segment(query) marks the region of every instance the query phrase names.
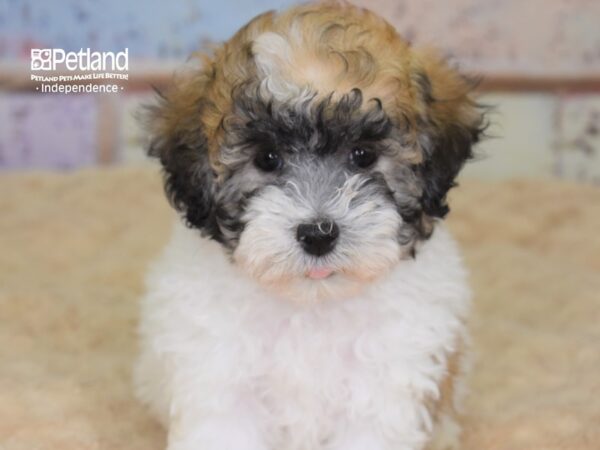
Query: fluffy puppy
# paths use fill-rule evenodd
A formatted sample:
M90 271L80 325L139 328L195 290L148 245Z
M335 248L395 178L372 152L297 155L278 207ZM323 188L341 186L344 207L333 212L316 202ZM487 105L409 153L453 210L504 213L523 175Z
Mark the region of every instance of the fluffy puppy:
M401 450L440 449L455 445L458 432L455 417L466 337L464 324L470 294L457 248L440 221L447 213L446 194L482 131L482 112L469 96L470 84L433 55L413 50L387 22L368 11L344 4L303 5L279 14L271 12L258 16L174 84L150 112L151 153L163 164L167 197L183 218L166 250L149 275L141 316L141 354L135 375L138 395L168 427L168 450Z

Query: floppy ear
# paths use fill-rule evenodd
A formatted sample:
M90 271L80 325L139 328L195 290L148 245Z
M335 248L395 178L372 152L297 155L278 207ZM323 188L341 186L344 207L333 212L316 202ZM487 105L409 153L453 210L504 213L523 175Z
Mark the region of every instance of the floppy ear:
M204 71L186 80L180 80L165 94L158 93L160 98L157 104L147 108L147 122L151 137L148 154L159 159L163 167L165 191L173 207L180 212L188 226L197 228L219 241L220 232L215 219L214 195L215 187L215 175L210 163L207 138L203 130L201 119L202 108L206 107L204 97L206 85L209 79L209 73Z
M469 95L475 84L459 74L437 58L429 56L422 60L422 66L413 76L426 108L420 132L423 151L423 162L416 168L423 181L423 192L421 200L423 212L430 217L444 217L449 211L446 201L446 194L456 184L455 179L466 161L473 156L472 146L479 141L486 126L484 118L484 108L476 103Z

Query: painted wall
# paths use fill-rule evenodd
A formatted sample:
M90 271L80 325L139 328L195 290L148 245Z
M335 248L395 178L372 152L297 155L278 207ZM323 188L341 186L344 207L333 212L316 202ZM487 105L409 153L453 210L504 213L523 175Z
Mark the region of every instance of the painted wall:
M505 73L550 76L573 75L600 76L600 0L354 0L382 14L416 45L434 45L462 68L490 75ZM0 0L0 68L18 63L28 64L30 47L53 47L76 51L82 48L119 51L127 46L133 68L140 61L162 64L183 62L190 52L208 42L225 39L252 17L265 10L284 7L296 2L268 0L180 0L176 1L150 0ZM483 100L497 106L492 131L496 138L483 144L482 150L487 156L467 169L467 175L498 178L513 176L557 176L600 183L600 93L581 95L545 95L533 93L506 94L490 93ZM104 97L9 92L0 90L0 169L39 167L65 169L95 164L99 161ZM120 145L113 159L117 162L139 162L143 160L142 143L144 138L131 114L148 99L148 93L125 93L111 98L113 121L119 126L111 131Z
M408 39L419 45L433 45L456 58L466 69L487 72L508 71L546 75L548 71L568 74L600 71L600 0L353 0L357 4L378 12L395 26ZM228 38L241 26L260 12L281 8L298 2L291 0L70 0L0 0L0 61L28 57L30 47L48 46L74 50L87 47L116 52L126 46L134 58L183 60L204 41L219 41Z
M0 60L27 59L31 47L56 47L71 51L77 51L81 48L89 48L106 51L119 51L128 46L131 57L142 59L170 59L182 61L204 41L218 41L226 39L253 17L266 10L279 8L296 3L291 0L175 0L171 1L159 0L0 0Z
M379 12L407 37L418 45L435 45L456 58L463 68L488 73L505 72L541 75L600 73L600 1L596 0L358 0L353 3L361 4Z

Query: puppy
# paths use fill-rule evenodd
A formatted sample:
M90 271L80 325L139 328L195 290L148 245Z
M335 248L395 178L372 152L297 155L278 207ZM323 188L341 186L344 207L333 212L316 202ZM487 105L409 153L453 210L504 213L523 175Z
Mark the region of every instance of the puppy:
M455 447L459 431L455 419L467 338L465 328L470 293L457 247L440 220L449 212L445 197L482 131L483 113L470 96L470 83L431 54L414 50L382 19L368 11L345 4L329 3L300 6L279 14L271 12L258 16L203 61L201 67L184 74L148 113L152 142L149 153L162 162L167 196L183 218L164 253L149 274L140 325L141 353L136 372L137 394L168 427L168 450L411 450Z

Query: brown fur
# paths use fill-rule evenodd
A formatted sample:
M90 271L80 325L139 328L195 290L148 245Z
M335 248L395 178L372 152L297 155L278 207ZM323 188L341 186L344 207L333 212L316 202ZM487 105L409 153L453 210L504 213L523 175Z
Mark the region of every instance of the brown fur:
M284 37L293 48L288 64L282 68L284 75L298 84L310 86L323 96L344 93L354 88L362 89L366 99L375 97L380 98L388 114L398 121L408 121L417 148L417 134L424 118L441 131L450 126L471 127L477 126L480 119L468 94L471 87L469 82L448 67L434 53L415 51L399 35L392 26L368 10L337 2L326 2L295 7L279 15L271 12L260 15L236 33L234 37L216 49L213 55L200 54L196 55L202 62L202 68L183 75L167 93L169 107L157 125L159 134L174 135L180 130L202 128L207 138L211 163L216 173L220 172L219 149L223 141L222 123L232 111L232 93L238 87L256 80L257 73L252 44L258 36L266 32L274 32ZM424 158L418 150L414 158L415 164Z

